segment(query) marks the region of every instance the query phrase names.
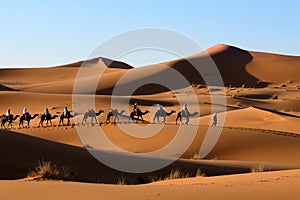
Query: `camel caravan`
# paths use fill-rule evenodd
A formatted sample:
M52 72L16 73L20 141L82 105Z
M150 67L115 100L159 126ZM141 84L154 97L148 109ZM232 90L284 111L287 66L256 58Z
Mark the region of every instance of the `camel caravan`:
M52 120L59 118L59 126L71 125L70 119L80 114L76 113L72 114L71 113L66 106L63 111L60 115L56 115L60 113L58 112L54 115L50 114L48 107L45 109L43 114L30 114L25 106L22 115L12 115L10 109L8 109L5 115L0 116L1 129L12 128L14 122L19 118L19 128L29 128L31 120L39 117L40 121L37 127L44 127L46 122L46 128L48 125L52 126ZM139 121L144 122L143 116L151 112L149 110L143 111L139 108L137 103L135 103L132 111L129 116L124 114L125 110L118 111L118 109L111 109L107 114L105 122L99 122L96 118L105 112L102 109L97 112L93 109L89 109L84 113L82 119L81 124L88 124L88 120L90 119L90 124L100 124L120 123L120 116L124 117L128 119L128 123L133 122L138 123ZM158 104L157 105L158 108L154 115L153 119L153 123L166 123L166 118L173 114L177 112L173 110L168 112L164 109L162 105ZM189 125L189 118L198 115L198 112L190 113L187 108L186 103L182 108L177 114L176 121L177 125L178 120L183 124ZM185 123L183 123L182 118L186 119ZM67 124L64 123L65 118L67 120ZM113 121L110 120L113 118ZM162 121L159 120L162 118Z

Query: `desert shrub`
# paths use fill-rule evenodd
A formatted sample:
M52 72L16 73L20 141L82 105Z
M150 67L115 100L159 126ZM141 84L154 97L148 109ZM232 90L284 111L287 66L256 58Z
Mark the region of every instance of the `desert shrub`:
M28 173L27 177L28 179L39 180L72 180L76 175L76 173L72 172L65 167L60 168L53 164L49 161L47 161L41 160L43 161L39 161L38 166L36 167Z
M125 178L118 178L117 183L119 185L127 185Z
M258 172L264 172L265 169L263 168L265 168L264 165L260 164L258 165L256 165L251 168L251 172L253 173Z

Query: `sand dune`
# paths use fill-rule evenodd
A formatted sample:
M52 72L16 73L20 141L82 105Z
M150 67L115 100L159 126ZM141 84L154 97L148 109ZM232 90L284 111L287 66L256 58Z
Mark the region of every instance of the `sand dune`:
M299 67L300 57L298 56L289 56L273 54L264 53L256 52L249 52L254 57L253 61L246 66L246 70L251 74L260 80L265 82L281 84L284 83L292 83L296 84L299 83L299 77L298 75L300 71Z
M41 191L53 190L48 199L55 198L58 193L63 193L63 197L93 197L96 191L103 191L103 198L115 198L114 194L117 190L134 198L142 198L141 189L147 191L147 198L180 199L188 196L192 199L202 197L227 197L231 192L235 198L243 199L250 191L258 198L286 197L292 199L298 192L288 189L278 195L278 188L295 187L291 182L298 183L299 170L289 170L299 168L300 135L299 120L300 113L299 90L300 57L294 56L286 56L267 53L252 52L226 45L216 45L203 52L184 58L137 68L133 68L125 63L104 58L97 58L65 65L48 68L14 69L0 69L0 114L4 114L9 107L14 115L20 114L25 105L31 114L40 115L32 120L30 128L18 128L19 119L12 123L12 129L0 130L1 162L0 179L22 179L22 180L0 181L2 198L20 198L29 195L32 199L39 198L40 192L22 194L26 190L38 186ZM180 126L174 122L183 104L178 99L183 97L193 113L199 105L201 112L191 117L189 126L182 126L186 134L181 140L188 140L191 126L195 128L195 138L191 140L190 144L180 156L177 147L164 152L158 157L151 157L151 159L164 162L179 155L180 158L170 165L154 172L133 174L117 171L96 160L84 147L88 147L117 159L129 160L134 157L145 159L144 153L156 151L172 141ZM49 181L39 183L23 180L27 175L41 160L50 161L58 167L66 167L74 174L73 181L98 183L116 183L121 179L130 184L148 183L155 177L167 178L172 170L177 169L192 176L199 170L209 176L224 175L226 176L187 179L153 183L143 186L118 186L69 182ZM203 159L199 160L198 154L212 119L212 105L220 118L226 114L225 123L223 129L219 123L215 129L222 129L221 136L211 152ZM161 129L153 136L146 138L140 138L127 135L123 128L134 128L137 124L128 122L130 113L136 101L143 111L150 110L150 113L144 116L144 122L138 121L137 127L145 127L152 125ZM82 141L76 128L86 128L87 132L94 128L101 128L108 139L118 146L120 150L114 150ZM40 117L46 107L52 115L61 115L66 105L75 117L71 119L71 126L59 125L59 118L53 119L53 126L39 127ZM221 75L225 86L225 93L213 86L224 85L216 81L207 86L198 71L208 72L214 62ZM175 114L166 117L166 125L152 123L157 103L162 104L167 112L174 110ZM115 90L114 99L119 104L118 111L123 110L119 123L106 123L106 116L112 108L112 94ZM81 124L84 114L94 103L97 111L101 109L105 112L97 117L99 123L92 125L89 118L87 124ZM78 103L71 97L74 91L84 99L88 99L95 94L95 99L79 111L72 107ZM282 172L248 173L258 166L263 171L290 169ZM212 97L219 99L225 98L226 102L218 104L212 101ZM270 190L267 194L260 190L261 186L270 186ZM20 192L12 194L13 186L18 187ZM74 189L81 192L78 196L70 190ZM198 102L191 100L193 92ZM229 174L249 173L249 174L229 176ZM80 87L73 91L77 82ZM147 132L138 131L141 136ZM211 191L213 196L209 196L207 191ZM67 189L63 191L57 185Z
M4 199L41 199L54 199L64 197L72 199L84 199L82 198L97 199L101 198L108 199L117 199L121 196L129 197L132 199L181 199L185 198L192 199L197 199L201 198L208 199L267 199L282 199L287 198L293 200L297 200L300 194L298 188L300 183L299 170L287 171L261 173L254 173L248 174L205 178L199 177L191 179L173 180L146 185L138 186L116 185L89 184L85 183L46 181L42 182L10 181L0 181L1 195ZM38 187L38 192L36 191Z
M175 89L185 88L190 84L205 84L203 78L198 72L203 70L209 66L215 64L220 72L225 86L234 86L238 87L243 85L254 87L258 85L259 81L264 82L273 83L298 82L298 68L300 61L299 57L286 56L263 53L250 52L234 47L226 45L217 45L203 52L181 59L162 63L158 65L153 65L135 69L130 66L123 63L102 58L95 59L52 68L42 69L1 69L0 81L13 89L31 92L56 93L72 93L74 79L80 65L88 66L86 70L90 70L92 75L94 69L89 66L97 66L97 68L106 68L96 91L97 94L111 94L116 82L126 73L127 78L121 86L120 90L145 82L152 83L165 77L172 73L173 69L179 72L189 82L177 81L175 80L173 85ZM168 90L158 85L151 84L140 89L136 94L152 94ZM64 83L64 90L60 89L59 86ZM81 77L88 80L91 77ZM275 70L269 70L272 66ZM286 68L287 64L290 67Z

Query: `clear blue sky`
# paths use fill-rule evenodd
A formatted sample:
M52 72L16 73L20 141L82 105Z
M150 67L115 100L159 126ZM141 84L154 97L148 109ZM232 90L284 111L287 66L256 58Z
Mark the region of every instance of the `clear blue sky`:
M125 31L145 27L160 27L175 30L193 39L205 49L220 43L225 43L249 50L264 51L283 54L300 55L300 28L299 24L300 18L299 12L300 8L300 1L273 1L269 0L233 1L182 0L178 1L158 0L116 1L112 0L78 1L67 0L63 1L54 0L48 1L33 0L21 1L14 0L6 1L2 0L0 4L0 31L0 67L21 66L48 66L68 63L84 59L100 44L111 37ZM164 59L168 61L169 57L149 58L142 63L131 56L129 60L124 60L132 64L137 65L146 64Z

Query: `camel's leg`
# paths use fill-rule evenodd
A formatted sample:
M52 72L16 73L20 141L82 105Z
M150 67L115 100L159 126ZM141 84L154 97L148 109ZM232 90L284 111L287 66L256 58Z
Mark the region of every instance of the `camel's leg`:
M156 118L158 123L160 124L160 119L159 121L160 116L158 114L157 118Z
M188 125L189 121L189 116L187 114L186 119L186 125Z
M182 122L181 119L181 114L179 112L177 115L176 121L176 125L179 118L180 122Z
M137 115L136 122L137 124L138 122L138 121L140 117L141 116Z
M12 122L9 122L8 127L8 129L10 125L12 130Z
M98 123L97 120L97 118L96 117L92 117L91 122L92 125L93 123L94 118L95 120L95 122Z
M1 124L3 125L4 129L9 128L5 126L6 122Z
M3 126L5 130L6 129L5 125L2 121L1 126L1 130L2 128Z
M129 121L131 119L133 123L134 118L134 114L131 114L130 117Z
M130 115L128 119L128 123L131 121L129 120L133 120L133 117L131 112Z
M48 126L49 120L46 120L46 128ZM51 121L50 120L50 122L51 122Z

